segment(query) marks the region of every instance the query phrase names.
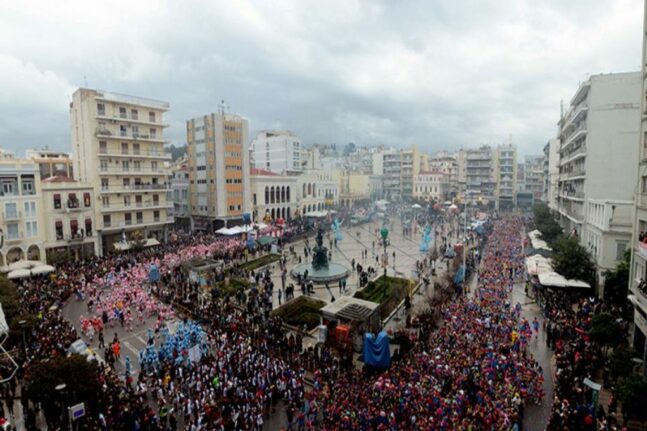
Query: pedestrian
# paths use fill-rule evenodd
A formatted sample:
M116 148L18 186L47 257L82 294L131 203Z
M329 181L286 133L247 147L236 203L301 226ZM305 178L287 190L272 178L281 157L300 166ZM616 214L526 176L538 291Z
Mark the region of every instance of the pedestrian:
M101 348L105 348L104 335L102 330L101 330L98 335L98 347Z

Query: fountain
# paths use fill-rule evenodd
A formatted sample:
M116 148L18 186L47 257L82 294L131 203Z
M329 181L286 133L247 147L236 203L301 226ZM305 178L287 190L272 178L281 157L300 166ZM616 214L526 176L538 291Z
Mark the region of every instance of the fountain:
M328 251L327 247L323 246L323 234L321 229L317 232L316 245L313 249L313 257L311 263L303 263L295 266L291 272L293 278L298 279L299 275L303 278L307 273L307 279L311 280L315 283L322 283L336 281L345 278L349 275L349 270L342 265L335 263L328 262Z

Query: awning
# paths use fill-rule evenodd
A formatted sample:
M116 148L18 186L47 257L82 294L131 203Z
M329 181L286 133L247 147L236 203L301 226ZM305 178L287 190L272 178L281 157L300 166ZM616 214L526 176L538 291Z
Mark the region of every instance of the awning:
M132 248L132 246L133 242L131 241L129 242L125 242L127 243L121 242L115 243L114 246L117 251L126 251ZM143 246L146 247L150 247L160 245L160 243L157 239L153 238L148 238Z
M44 265L44 263L39 261L29 260L19 260L19 261L9 264L8 267L9 271L12 271L22 269L30 269L39 266Z
M544 273L539 273L538 276L541 285L545 286L554 287L584 288L591 288L590 284L587 283L581 280L570 280L555 272L546 272Z
M47 274L52 272L56 269L53 266L49 265L41 265L31 269L31 274L35 275L42 274Z
M30 277L31 275L31 270L29 269L17 269L8 273L7 278L10 279L14 279Z

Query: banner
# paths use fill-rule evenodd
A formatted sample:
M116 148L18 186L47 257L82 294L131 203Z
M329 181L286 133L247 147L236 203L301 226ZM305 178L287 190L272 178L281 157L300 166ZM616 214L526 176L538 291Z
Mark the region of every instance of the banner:
M364 363L367 365L379 368L388 368L391 362L389 338L385 331L381 331L375 339L372 333L366 333L364 336L364 347L363 351Z

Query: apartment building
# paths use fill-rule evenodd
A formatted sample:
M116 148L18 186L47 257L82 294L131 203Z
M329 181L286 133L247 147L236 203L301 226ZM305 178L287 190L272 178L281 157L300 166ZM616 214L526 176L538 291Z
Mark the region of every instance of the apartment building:
M508 209L514 207L515 203L516 187L516 181L517 153L515 145L510 144L508 145L501 145L496 148L496 157L494 163L496 187L496 206L500 209ZM487 161L480 161L482 166L487 166ZM486 173L485 169L480 169L481 172Z
M297 176L280 175L263 169L251 168L251 174L252 208L253 220L260 221L271 221L279 219L287 220L291 220L296 213L297 207Z
M444 202L450 198L450 187L449 174L446 173L439 170L431 170L427 171L420 171L415 178L413 196L418 199L429 202Z
M167 126L163 117L170 107L167 102L104 91L81 88L73 94L70 109L72 145L75 177L79 182L90 184L99 203L95 206L95 220L99 255L129 247L132 234L139 231L145 238L166 239L168 228L174 221L169 212L172 203L167 201L169 169L164 164L172 157L164 152L165 139L162 132Z
M532 194L535 202L539 202L542 198L544 190L544 155L526 155L524 161L524 170L525 178L524 191Z
M558 162L559 164L559 153L558 153L560 142L558 138L551 138L546 144L543 149L544 155L544 164L543 168L544 172L544 187L542 199L552 210L556 210L557 190L559 171Z
M250 151L252 158L252 166L257 169L261 169L278 174L301 172L303 168L301 155L302 145L302 140L293 133L289 131L260 131L250 144Z
M490 206L495 206L496 200L496 195L497 181L495 177L496 159L496 155L490 146L485 145L479 148L464 150L465 176L466 197L472 202Z
M598 267L598 277L602 286L605 270L614 268L631 239L631 222L627 220L626 210L632 206L638 177L638 166L627 161L637 160L639 152L640 90L641 80L640 73L627 73L594 75L580 84L558 124L559 128L559 170L556 205L560 223L567 233L577 236L582 244L590 251Z
M48 260L54 254L64 252L74 259L80 259L92 256L99 253L96 231L96 211L97 201L95 200L94 189L90 184L81 183L67 176L51 176L41 181L42 201L41 207L47 214L43 227L45 244L45 250Z
M173 203L173 208L172 212L176 228L188 231L191 227L190 215L189 186L189 168L187 159L182 159L173 164L170 170L171 172L170 184L171 194L171 200Z
M186 122L187 130L189 172L189 190L190 210L193 228L203 230L216 230L221 227L242 224L243 213L250 211L251 196L250 189L250 167L248 145L248 120L238 115L221 112L194 118Z
M449 190L448 199L456 198L459 195L458 166L457 156L445 152L441 152L434 155L435 156L429 158L428 167L430 171L438 171L444 173L447 178Z
M41 192L40 177L38 166L30 160L24 159L16 159L12 153L0 149L0 267L22 259L45 260L45 249L43 229L45 214L41 207Z
M638 355L643 361L643 373L647 376L647 282L647 244L641 241L641 233L647 232L647 81L647 0L644 9L643 27L642 78L640 82L640 124L639 122L640 132L637 144L638 160L637 166L638 172L638 186L636 191L633 227L632 255L629 285L630 293L629 298L634 306L634 322L635 326L633 338L633 346Z
M383 157L382 170L384 178L384 191L387 199L394 200L398 200L409 199L413 197L414 179L421 170L428 170L429 163L427 155L420 152L415 145L410 148L398 150L391 149L383 152Z

